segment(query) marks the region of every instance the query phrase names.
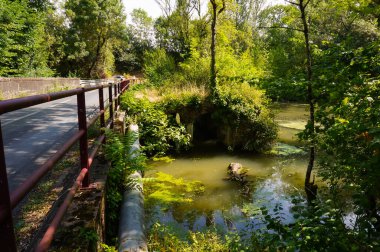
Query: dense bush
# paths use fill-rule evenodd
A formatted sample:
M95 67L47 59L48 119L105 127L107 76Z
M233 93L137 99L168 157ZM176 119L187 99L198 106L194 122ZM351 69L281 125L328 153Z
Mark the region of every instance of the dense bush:
M161 49L158 49L151 52L146 52L144 56L145 61L144 64L144 74L151 84L156 85L162 85L163 81L167 79L176 71L176 67L174 59L170 55L166 54L165 50Z
M161 109L144 97L140 99L135 97L135 93L127 93L122 98L122 108L126 110L130 121L134 121L139 125L140 139L142 149L148 156L163 155L169 151L174 149L178 150L189 145L190 141L190 137L186 132L184 126L177 122L173 119L168 117L162 109Z
M256 88L252 87L247 83L231 83L220 85L217 89L217 96L214 98L215 110L213 117L225 125L230 126L235 130L234 138L238 138L243 144L239 147L245 150L254 151L262 151L268 149L275 140L277 136L277 127L272 114L268 108L269 100L265 97L264 92Z

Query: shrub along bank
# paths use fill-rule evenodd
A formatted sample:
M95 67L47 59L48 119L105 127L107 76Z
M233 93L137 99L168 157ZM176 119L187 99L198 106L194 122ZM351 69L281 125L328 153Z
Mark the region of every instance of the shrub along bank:
M135 122L139 124L142 149L148 156L163 155L169 151L177 151L188 148L192 140L215 140L223 144L230 149L239 150L244 150L260 152L268 149L277 137L277 127L274 122L273 115L268 108L269 100L265 97L264 92L246 83L237 83L220 84L217 89L217 95L211 96L205 88L187 85L178 87L137 87L123 96L121 105L127 112L130 122ZM214 138L206 135L216 134ZM200 134L204 138L197 139Z

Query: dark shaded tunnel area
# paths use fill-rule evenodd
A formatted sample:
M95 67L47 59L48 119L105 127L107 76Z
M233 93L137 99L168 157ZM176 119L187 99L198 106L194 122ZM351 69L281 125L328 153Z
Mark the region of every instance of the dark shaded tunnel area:
M207 113L200 116L196 119L194 123L193 140L194 143L200 143L212 140L217 140L218 125L212 120L211 113Z

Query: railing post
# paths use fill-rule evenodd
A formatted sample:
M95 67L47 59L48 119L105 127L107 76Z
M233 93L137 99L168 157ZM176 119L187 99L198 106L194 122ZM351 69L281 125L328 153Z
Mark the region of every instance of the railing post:
M121 90L121 83L120 81L117 85L118 95L119 93L118 102L118 103L120 107L120 102L121 98L120 100Z
M111 121L110 128L113 129L114 120L113 113L113 105L112 90L112 86L109 86L109 112Z
M2 218L3 214L5 218L0 222L0 239L1 251L11 252L15 252L17 251L12 219L12 208L11 208L9 192L7 175L5 158L3 140L1 126L1 121L0 123L0 215Z
M87 128L86 110L85 97L85 93L83 88L83 91L77 95L78 120L79 131L80 130L84 130L85 134L80 138L80 161L81 171L84 167L85 168L89 170L88 155L88 149ZM87 172L83 180L82 187L88 187L90 182L89 177L89 172Z
M117 94L118 96L117 88L117 84L114 84L114 94L115 102L115 106L114 110L116 111L118 107L118 103Z
M100 127L102 128L102 132L105 127L105 117L104 104L104 100L103 87L99 89L99 110L104 112L104 113L100 115Z

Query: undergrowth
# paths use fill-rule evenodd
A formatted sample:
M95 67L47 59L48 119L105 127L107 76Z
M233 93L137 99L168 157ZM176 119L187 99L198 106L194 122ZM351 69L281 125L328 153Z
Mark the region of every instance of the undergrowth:
M145 170L146 164L145 165L146 159L144 155L138 151L133 150L132 146L138 138L137 134L133 132L129 132L124 135L110 131L106 131L107 138L107 142L105 146L105 152L106 158L113 164L108 174L106 188L106 211L107 213L106 217L107 243L112 245L116 244L115 236L117 237L119 218L119 214L122 201L123 192L126 190L128 181L127 180L128 175L135 171L141 171Z

